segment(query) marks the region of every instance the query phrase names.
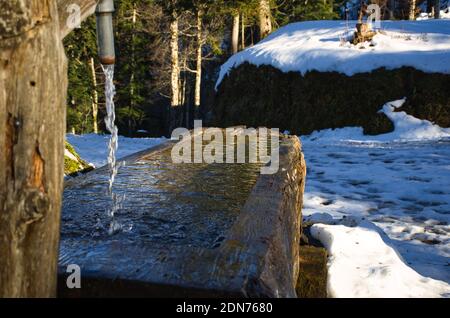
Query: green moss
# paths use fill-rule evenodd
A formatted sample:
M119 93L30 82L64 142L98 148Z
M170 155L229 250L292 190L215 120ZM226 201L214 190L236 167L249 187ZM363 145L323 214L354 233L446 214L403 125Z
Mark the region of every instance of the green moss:
M66 156L65 155L64 162L65 174L68 175L72 175L76 173L80 170L80 166L79 163L73 160Z
M444 127L450 127L450 91L444 85L449 82L450 75L431 73L424 73L411 68L404 68L393 70L379 69L369 73L361 73L350 77L336 72L309 72L303 76L297 72L284 73L271 66L256 66L246 63L231 71L220 86L214 102L213 117L209 125L223 127L238 125L275 127L299 135L309 134L315 130L353 126L363 127L366 134L378 134L390 132L395 128L390 120L383 114L378 113L382 106L387 102L407 97L408 102L402 109L418 118L430 120Z
M64 161L64 165L65 175L72 176L76 176L80 173L86 173L93 170L93 167L89 165L86 161L82 160L78 153L75 150L72 145L70 145L66 140L65 144L66 150L72 154L77 160L72 160L74 159L67 156L65 156Z

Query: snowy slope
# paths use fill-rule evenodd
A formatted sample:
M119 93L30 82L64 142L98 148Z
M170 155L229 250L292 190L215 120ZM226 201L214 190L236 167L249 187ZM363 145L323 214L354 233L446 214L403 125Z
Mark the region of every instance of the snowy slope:
M233 56L222 66L216 87L218 87L225 76L233 68L247 62L258 66L263 65L270 65L285 72L294 71L304 73L314 70L325 72L330 71L336 71L350 76L357 73L368 72L381 67L392 69L408 66L427 72L436 72L450 74L450 20L440 20L410 21L382 21L381 31L372 41L372 46L367 43L356 47L345 40L354 32L355 21L322 21L312 21L290 24L280 29L261 42Z

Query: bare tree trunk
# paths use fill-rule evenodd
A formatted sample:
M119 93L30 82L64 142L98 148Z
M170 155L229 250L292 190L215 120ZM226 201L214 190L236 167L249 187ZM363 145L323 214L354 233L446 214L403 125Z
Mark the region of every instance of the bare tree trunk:
M242 13L241 30L241 50L244 50L245 48L245 15L243 14Z
M173 107L180 106L180 97L179 86L180 80L179 51L179 47L178 42L179 38L178 21L178 17L175 13L172 20L170 25L171 39L170 43L171 51L171 90L172 88L171 105Z
M259 22L260 34L260 38L263 39L272 32L272 18L270 4L270 0L260 0L259 9Z
M232 53L235 54L238 52L239 44L239 38L240 20L240 16L238 12L233 16L232 41Z
M201 92L202 70L202 57L203 59L202 51L203 47L202 26L202 16L203 12L200 8L197 12L197 48L196 71L195 94L194 102L195 108L195 117L197 117L199 112L199 108L201 104Z
M440 12L441 6L441 2L442 1L438 0L433 1L435 2L434 9L434 18L436 19L440 19Z
M416 0L409 0L409 20L415 20L416 3Z
M42 1L20 0L0 0L0 92L0 143L2 151L0 158L0 297L47 297L56 296L56 286L61 203L64 169L64 144L67 79L67 63L61 39L60 21L58 19L58 9L56 0Z
M389 18L390 20L394 20L395 18L395 4L396 4L395 0L389 0L389 7L388 5L389 13Z
M133 3L132 26L131 53L131 73L129 86L130 92L130 102L128 108L129 113L128 116L128 133L130 137L134 129L134 124L132 120L132 110L134 110L135 92L135 88L134 84L135 78L135 69L136 65L135 58L135 32L136 28L137 16L136 4Z
M89 60L89 65L91 72L92 79L94 88L92 94L92 102L93 130L95 134L98 134L98 101L97 82L97 78L95 69L95 65L94 58L91 57Z

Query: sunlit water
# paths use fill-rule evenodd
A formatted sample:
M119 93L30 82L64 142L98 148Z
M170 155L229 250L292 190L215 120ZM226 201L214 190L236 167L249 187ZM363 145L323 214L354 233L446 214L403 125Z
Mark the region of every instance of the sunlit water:
M119 167L117 164L116 155L118 147L118 128L115 124L115 108L114 99L116 91L113 81L114 77L114 65L107 65L102 66L105 76L105 94L107 115L105 118L106 129L110 132L111 136L108 146L108 161L109 171L108 190L108 194L111 198L111 203L107 208L107 213L110 218L110 222L108 232L111 235L118 231L125 230L130 230L133 224L128 224L124 225L117 222L115 216L121 207L123 202L125 199L125 194L119 195L113 192L113 187L118 171ZM99 227L102 224L98 224Z
M64 193L62 223L62 245L88 240L94 242L119 240L124 244L128 243L132 245L141 244L152 246L156 244L165 246L176 245L212 248L218 247L238 216L258 178L260 170L260 164L173 164L171 158L171 149L150 155L136 162L129 162L118 171L113 190L117 196L127 195L115 215L115 221L126 226L132 224L127 231L119 231L110 236L104 227L109 217L103 212L105 206L111 205L111 197L105 195L108 185L108 173L92 173L67 185Z

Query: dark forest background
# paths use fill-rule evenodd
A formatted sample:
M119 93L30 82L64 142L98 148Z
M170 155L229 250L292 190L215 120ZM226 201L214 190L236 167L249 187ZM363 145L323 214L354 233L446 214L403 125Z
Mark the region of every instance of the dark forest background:
M375 2L381 5L383 18L408 19L412 0L349 1L329 0L161 0L115 0L115 38L117 61L115 72L117 124L121 135L132 136L156 136L167 135L174 126L192 127L193 119L200 118L207 121L214 106L215 84L220 67L229 56L256 43L266 36L267 23L269 33L289 23L308 20L356 19L361 2ZM105 112L102 69L97 58L96 31L95 16L92 16L64 40L69 61L69 84L67 108L67 131L79 134L104 131L103 119ZM426 6L428 11L435 1L424 1L416 0L416 15Z

